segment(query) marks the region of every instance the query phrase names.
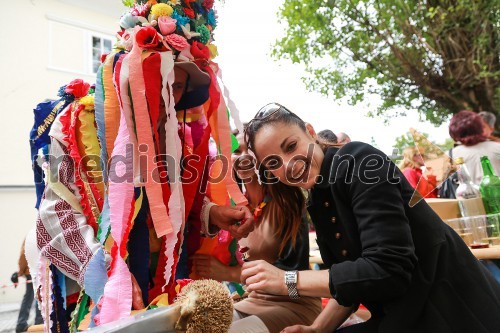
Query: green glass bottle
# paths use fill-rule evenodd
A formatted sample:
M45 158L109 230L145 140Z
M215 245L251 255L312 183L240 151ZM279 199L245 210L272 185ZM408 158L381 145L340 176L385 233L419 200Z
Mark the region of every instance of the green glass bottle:
M487 214L495 214L500 213L500 178L495 173L487 156L481 156L481 163L483 171L483 176L482 180L480 184L480 190L482 197L485 209Z

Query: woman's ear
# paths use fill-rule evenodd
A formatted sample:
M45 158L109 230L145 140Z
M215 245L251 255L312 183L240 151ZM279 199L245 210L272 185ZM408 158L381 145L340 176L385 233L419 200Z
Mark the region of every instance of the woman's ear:
M310 123L307 123L305 124L307 132L313 139L314 140L318 139L317 138L317 135L313 127Z

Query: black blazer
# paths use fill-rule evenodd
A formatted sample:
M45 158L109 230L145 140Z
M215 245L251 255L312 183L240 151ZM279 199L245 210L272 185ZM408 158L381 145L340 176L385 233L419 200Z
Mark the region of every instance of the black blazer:
M371 311L374 318L380 322L378 332L500 332L500 287L487 270L481 265L458 235L442 221L422 199L410 208L410 200L415 191L400 171L385 154L369 145L353 141L340 149L332 148L327 150L321 169L322 181L311 190L308 209L316 229L318 243L323 260L330 267L330 288L332 296L342 305L347 306L362 303Z

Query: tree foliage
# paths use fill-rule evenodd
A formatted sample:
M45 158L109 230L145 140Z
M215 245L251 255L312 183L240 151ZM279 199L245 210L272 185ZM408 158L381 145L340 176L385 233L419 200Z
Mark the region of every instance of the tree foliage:
M497 0L285 0L278 14L286 27L284 37L277 41L272 54L279 58L287 58L304 65L308 74L305 78L307 88L338 99L346 97L352 105L367 99L374 93L382 97L382 103L373 114L390 116L397 106L406 109L417 109L428 120L436 124L442 123L449 115L464 109L492 111L497 114L500 101L500 74L498 33L500 4Z

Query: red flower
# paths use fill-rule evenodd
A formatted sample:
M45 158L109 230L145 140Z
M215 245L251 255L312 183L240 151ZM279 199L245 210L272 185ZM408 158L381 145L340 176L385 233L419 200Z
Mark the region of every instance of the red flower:
M195 14L193 9L189 8L184 8L184 12L186 15L187 16L192 19L195 18Z
M136 40L138 44L141 48L151 49L155 49L162 45L160 45L160 38L157 31L154 27L150 26L146 26L139 29L136 34Z
M193 41L190 49L191 53L195 59L196 60L202 59L203 60L208 61L210 56L210 51L206 45L197 41Z
M205 0L202 5L204 7L208 10L209 10L213 7L214 1L215 0Z
M76 98L80 98L86 96L91 85L87 83L80 79L75 79L68 84L65 89L65 93L73 95Z
M176 282L179 287L179 293L181 292L184 287L193 281L192 279L179 279L177 280L176 281Z

